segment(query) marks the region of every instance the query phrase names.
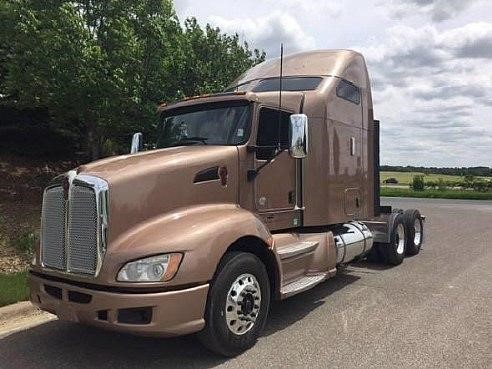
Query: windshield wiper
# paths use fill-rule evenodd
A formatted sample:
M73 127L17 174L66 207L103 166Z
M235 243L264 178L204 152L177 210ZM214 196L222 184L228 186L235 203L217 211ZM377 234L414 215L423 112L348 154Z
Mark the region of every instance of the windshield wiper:
M207 145L207 142L205 142L209 139L206 137L192 136L194 137L184 137L179 140L176 144L177 146L182 145L198 143L202 143L203 145Z

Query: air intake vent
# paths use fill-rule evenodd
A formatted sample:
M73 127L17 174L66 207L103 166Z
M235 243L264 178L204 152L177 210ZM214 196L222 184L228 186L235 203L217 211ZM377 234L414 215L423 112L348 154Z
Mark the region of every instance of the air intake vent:
M97 256L98 220L96 196L94 189L77 185L73 185L71 189L68 222L68 238L69 242L68 265L69 270L73 272L85 274L94 274L97 266Z
M60 186L49 188L45 191L43 200L42 221L42 259L45 266L56 269L64 270L66 266L65 241L65 215L66 209L64 197L64 189Z

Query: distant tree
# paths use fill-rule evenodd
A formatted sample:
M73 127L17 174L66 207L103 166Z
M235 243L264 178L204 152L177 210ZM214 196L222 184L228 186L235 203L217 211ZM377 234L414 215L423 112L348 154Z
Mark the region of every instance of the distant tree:
M411 185L410 185L413 190L416 191L420 191L424 190L425 185L424 182L424 177L421 175L414 175L413 178Z
M171 101L184 95L222 90L233 78L264 58L264 53L250 50L248 45L240 43L237 35L227 36L208 26L203 30L194 19L188 20L182 28L175 14L171 0L152 0L132 1L128 0L84 1L55 0L51 1L25 0L0 0L0 21L2 25L0 32L0 99L20 107L46 107L61 128L76 132L84 141L92 159L99 158L108 141L117 140L135 130L147 130L155 117L156 105L162 101Z
M434 189L438 187L438 183L434 181L425 181L425 187L427 188Z
M492 191L492 181L490 180L488 180L478 179L474 181L472 187L475 191L482 192Z
M437 187L439 191L445 191L448 187L447 183L441 178L438 179Z
M383 171L406 172L419 172L427 174L442 174L460 176L472 175L473 176L483 176L492 177L492 167L485 167L481 166L477 167L464 167L458 168L444 167L440 168L436 167L409 166L403 167L404 166L399 166L381 165L380 170Z

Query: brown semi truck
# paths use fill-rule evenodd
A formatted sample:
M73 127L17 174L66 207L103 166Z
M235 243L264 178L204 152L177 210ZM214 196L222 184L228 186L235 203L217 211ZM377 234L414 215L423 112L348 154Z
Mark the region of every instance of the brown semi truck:
M131 154L108 158L81 166L55 178L44 191L41 239L30 273L31 302L62 319L140 335L173 336L195 333L209 349L227 356L235 355L254 345L264 326L271 301L284 299L309 289L335 275L339 266L368 257L393 265L401 263L405 255L418 254L423 241L423 218L417 210L399 210L379 205L379 122L374 120L370 84L364 59L359 53L347 50L306 52L264 62L244 72L225 93L194 97L159 107L160 122L155 139L147 150L141 151L141 134L134 135Z

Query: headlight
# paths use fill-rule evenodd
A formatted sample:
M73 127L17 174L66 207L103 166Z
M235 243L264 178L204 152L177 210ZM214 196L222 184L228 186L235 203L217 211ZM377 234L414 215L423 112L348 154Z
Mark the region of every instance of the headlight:
M173 278L177 271L183 254L175 253L171 254L166 254L149 257L130 262L124 265L118 273L117 280L123 282L152 282L167 281Z

